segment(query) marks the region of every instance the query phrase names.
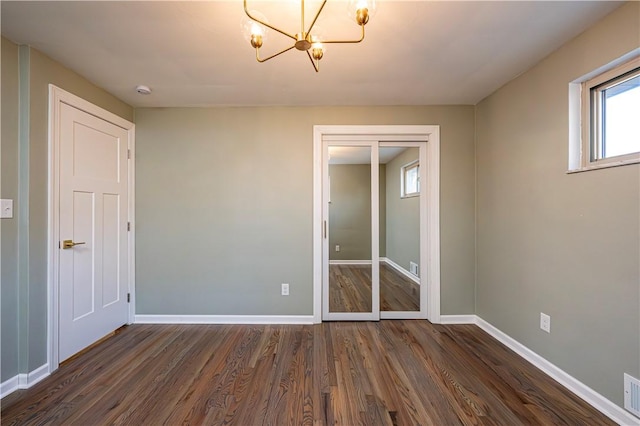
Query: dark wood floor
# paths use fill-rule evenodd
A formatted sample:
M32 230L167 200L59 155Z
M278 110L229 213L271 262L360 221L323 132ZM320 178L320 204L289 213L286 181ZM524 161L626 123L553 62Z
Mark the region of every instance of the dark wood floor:
M48 378L25 391L18 391L2 400L1 425L99 425L116 424L139 425L325 425L329 424L352 425L519 425L523 424L612 425L611 421L473 325L437 326L423 320L337 323L304 326L158 325L132 325L67 363Z
M336 264L329 266L329 312L371 312L371 265L344 265ZM380 263L380 311L420 311L420 286L399 273L393 268L384 263Z

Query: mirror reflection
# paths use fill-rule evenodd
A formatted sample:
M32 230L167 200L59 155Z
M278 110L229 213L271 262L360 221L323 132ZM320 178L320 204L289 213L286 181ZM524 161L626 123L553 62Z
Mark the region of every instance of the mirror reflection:
M419 147L379 147L380 170L380 311L420 311L420 212Z
M372 282L371 147L329 146L329 312L372 312ZM380 311L420 311L420 179L419 148L395 146L379 147L379 233L380 273Z
M329 180L330 184L329 215L329 312L372 312L372 270L371 159L371 147L329 146Z

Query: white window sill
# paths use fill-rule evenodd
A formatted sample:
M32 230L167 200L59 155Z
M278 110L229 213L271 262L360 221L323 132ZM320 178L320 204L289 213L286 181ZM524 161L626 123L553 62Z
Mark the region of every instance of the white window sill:
M401 198L402 199L410 198L419 197L420 193L411 193L413 194L402 195Z
M640 157L636 158L628 159L624 160L612 161L593 163L586 166L575 169L568 170L566 173L571 174L603 169L628 165L640 163Z

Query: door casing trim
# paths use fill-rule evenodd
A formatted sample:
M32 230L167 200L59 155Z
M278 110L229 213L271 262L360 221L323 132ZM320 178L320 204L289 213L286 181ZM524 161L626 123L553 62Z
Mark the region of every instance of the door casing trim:
M58 245L60 240L59 233L59 175L60 171L58 166L60 143L59 139L60 113L61 104L66 104L127 130L128 134L128 147L130 154L128 162L128 220L130 224L130 231L128 235L129 264L128 269L129 292L131 296L128 313L128 323L132 324L135 317L135 211L135 127L133 123L87 101L50 83L49 87L48 136L48 163L49 167L48 182L48 193L47 292L48 319L47 334L47 359L50 373L57 370L59 365L59 354L58 350L59 340L59 302L58 298L59 284L59 273L58 269L59 253Z
M427 216L429 238L428 245L429 252L428 256L426 288L428 296L426 318L433 323L440 323L440 166L440 125L315 125L313 129L313 220L312 224L313 240L313 313L314 323L322 323L322 290L323 270L322 263L323 245L322 226L323 216L322 193L323 140L339 139L347 137L351 139L376 139L380 141L406 141L427 140L427 173L428 183L426 187L429 207Z

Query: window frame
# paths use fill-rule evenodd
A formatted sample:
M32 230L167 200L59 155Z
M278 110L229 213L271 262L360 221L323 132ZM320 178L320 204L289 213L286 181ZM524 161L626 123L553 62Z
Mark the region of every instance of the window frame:
M629 61L600 73L582 82L580 86L581 131L580 160L580 169L570 171L581 171L620 166L630 164L640 163L640 151L623 155L602 158L603 145L602 126L601 94L605 90L614 86L627 78L632 78L640 74L640 56Z
M401 186L400 191L401 198L419 197L421 188L420 181L420 163L418 158L402 166L400 169L401 174L400 181ZM406 191L406 177L407 171L412 169L417 167L417 191L408 193Z

